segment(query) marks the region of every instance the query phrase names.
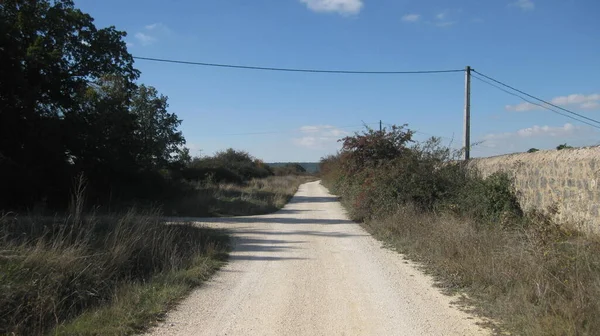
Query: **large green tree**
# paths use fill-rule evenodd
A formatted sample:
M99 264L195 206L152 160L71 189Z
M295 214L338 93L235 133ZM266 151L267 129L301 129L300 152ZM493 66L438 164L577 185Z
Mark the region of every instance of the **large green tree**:
M137 157L138 162L144 167L155 169L164 169L181 160L186 154L182 146L186 143L182 133L178 130L181 120L173 113L169 113L167 110L168 105L166 96L160 95L154 87L140 85L133 96L131 107L131 112L135 115L137 124L136 135L139 141L140 146Z
M128 93L135 86L134 81L138 76L138 71L133 68L133 60L123 40L125 33L118 31L113 27L99 29L95 27L92 17L75 8L72 0L2 0L0 4L0 177L3 187L0 193L0 202L5 204L32 201L44 196L51 197L64 186L73 162L72 153L77 146L74 142L79 139L67 125L79 123L80 115L88 103L90 83L98 82L103 76L112 75L122 78Z

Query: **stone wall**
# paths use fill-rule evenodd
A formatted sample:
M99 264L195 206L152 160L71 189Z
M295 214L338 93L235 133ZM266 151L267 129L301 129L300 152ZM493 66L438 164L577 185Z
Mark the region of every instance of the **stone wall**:
M498 171L504 171L513 176L521 204L525 210L533 209L546 210L552 207L557 207L558 213L554 219L561 224L566 223L576 224L582 231L600 233L600 169L600 147L583 148L533 152L483 158L473 159L470 164L478 169L484 177Z

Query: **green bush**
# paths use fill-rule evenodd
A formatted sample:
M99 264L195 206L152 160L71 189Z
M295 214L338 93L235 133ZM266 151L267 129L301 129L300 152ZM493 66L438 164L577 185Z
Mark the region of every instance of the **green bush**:
M191 166L183 169L181 173L183 178L187 180L194 181L210 181L219 183L223 182L230 183L240 184L244 181L242 177L229 169L222 167L195 167Z
M441 144L439 139L433 138L425 142L411 145L413 132L402 127L395 127L389 130L375 131L367 129L364 133L343 139L344 146L338 155L321 159L321 171L326 184L336 193L340 195L349 208L352 217L357 220L364 220L394 212L399 206L410 205L422 211L449 211L459 215L470 216L493 223L501 223L507 218L521 217L522 213L509 177L500 173L484 178L456 159L457 154Z
M275 175L270 167L252 156L247 152L235 150L230 148L224 151L218 152L214 155L210 157L196 158L191 161L185 174L187 179L198 180L205 180L210 177L219 182L241 183L249 181L254 178L263 178Z
M278 176L297 175L305 175L307 172L305 168L301 165L297 163L288 163L282 166L272 167L271 166L272 172L273 170L274 175Z

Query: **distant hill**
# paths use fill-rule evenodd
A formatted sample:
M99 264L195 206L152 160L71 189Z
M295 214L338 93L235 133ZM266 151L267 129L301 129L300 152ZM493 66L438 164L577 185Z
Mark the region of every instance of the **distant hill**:
M278 162L274 163L267 163L269 166L274 167L278 167L283 166L290 163L297 163L304 167L308 173L314 173L319 171L319 163L317 162Z

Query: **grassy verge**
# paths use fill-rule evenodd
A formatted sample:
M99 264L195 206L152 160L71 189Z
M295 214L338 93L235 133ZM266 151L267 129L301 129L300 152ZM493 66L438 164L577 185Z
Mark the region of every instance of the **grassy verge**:
M57 326L55 334L70 335L130 334L157 318L176 300L215 271L223 261L229 239L222 232L186 225L164 225L157 213L129 213L121 215L99 217L75 215L65 220L50 220L46 218L4 216L0 222L0 334L35 335L45 334Z
M402 208L391 215L366 221L363 226L375 236L388 243L399 252L422 263L425 269L436 276L441 286L450 291L468 293L468 303L474 305L479 312L500 322L498 330L518 335L600 335L600 300L600 243L596 238L579 235L575 232L553 227L543 216L529 215L527 219L529 223L521 229L484 228L473 219L461 218L448 214L423 213L409 208Z
M278 210L283 207L296 192L300 184L316 180L316 178L308 176L272 176L265 178L252 180L243 184L203 182L194 184L194 189L176 201L168 202L165 206L165 214L172 216L191 216L195 217L210 216L242 216L267 214Z
M161 319L166 316L166 311L187 295L191 290L200 285L223 264L222 259L214 256L198 256L188 269L171 272L153 277L148 283L131 283L121 286L115 294L115 300L109 305L86 312L71 321L57 327L49 334L56 335L131 335L144 330L153 322Z

